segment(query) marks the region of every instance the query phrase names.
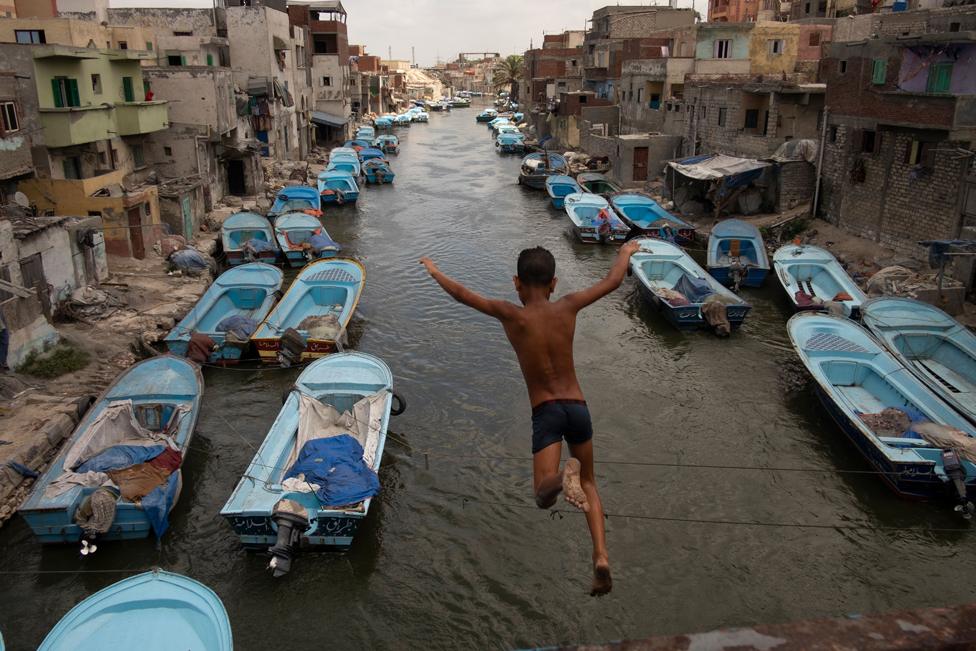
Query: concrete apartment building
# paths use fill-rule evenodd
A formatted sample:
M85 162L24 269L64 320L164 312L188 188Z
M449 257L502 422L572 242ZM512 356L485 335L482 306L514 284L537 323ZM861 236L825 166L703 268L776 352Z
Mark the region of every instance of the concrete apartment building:
M524 75L520 87L520 96L526 105L541 107L554 100L561 94L581 91L583 76L583 31L567 31L560 34L544 34L542 48L528 50L524 54Z

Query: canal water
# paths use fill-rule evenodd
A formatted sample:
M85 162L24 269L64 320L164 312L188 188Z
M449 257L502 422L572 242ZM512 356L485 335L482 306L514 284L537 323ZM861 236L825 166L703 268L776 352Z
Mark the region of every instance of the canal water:
M643 304L630 277L619 290L580 314L575 356L594 424L599 486L608 512L608 539L616 586L609 597L589 598L590 543L583 517L535 510L531 496L530 407L515 358L497 323L450 300L416 262L428 254L450 275L488 295L516 300L511 279L519 249L537 244L549 248L557 258L558 293L582 288L604 276L616 253L613 248L581 246L569 235L565 215L550 208L544 194L517 186L518 158L497 156L485 126L475 123L475 108L431 115L431 122L402 130L395 186L367 188L358 205L326 212L328 232L367 267L366 287L352 330L355 347L386 359L409 409L394 420L380 475L383 488L349 553L300 555L288 577L273 580L261 555L244 552L218 512L259 445L298 371L206 370L203 409L185 472L183 493L163 542L105 543L93 557L82 558L75 547L40 547L19 518L0 529L0 626L10 649L33 649L66 611L81 599L134 571L155 565L194 577L211 587L228 607L237 648L507 648L556 643L593 642L741 625L972 601L976 553L972 535L889 529L965 526L944 507L899 501L871 474L836 472L869 469L797 379L797 365L786 335L787 303L775 283L747 295L754 308L742 330L724 341L705 334L680 334ZM797 468L808 472L650 466L640 463ZM752 526L742 522L811 525L818 527Z

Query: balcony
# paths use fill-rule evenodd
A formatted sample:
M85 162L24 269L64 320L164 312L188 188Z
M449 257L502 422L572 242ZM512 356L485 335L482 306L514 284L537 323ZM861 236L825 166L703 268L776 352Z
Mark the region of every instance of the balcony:
M590 66L584 67L584 79L591 81L602 81L608 78L608 67Z
M49 147L66 147L114 137L115 125L112 106L107 104L88 107L53 108L43 108L39 109L45 145Z
M162 130L169 126L167 101L152 101L150 102L134 102L115 105L118 135L126 136L150 133Z

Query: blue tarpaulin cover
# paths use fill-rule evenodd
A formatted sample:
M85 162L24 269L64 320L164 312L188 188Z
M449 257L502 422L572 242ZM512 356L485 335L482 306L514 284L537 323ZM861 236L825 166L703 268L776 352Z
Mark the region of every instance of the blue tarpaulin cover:
M179 484L179 471L171 473L165 483L157 487L141 499L141 507L146 514L158 539L161 538L168 529L168 515L176 500Z
M217 331L232 333L240 340L248 340L251 335L256 330L258 323L254 320L242 315L232 315L221 320L217 325Z
M208 263L203 254L194 249L182 249L173 253L169 259L170 263L177 268L190 273L198 273L208 269Z
M684 274L674 286L674 290L679 292L685 296L691 303L700 303L708 296L715 293L706 280L698 278L693 278Z
M308 243L315 252L331 250L340 251L342 246L327 236L322 234L316 234L309 238Z
M146 462L156 457L166 449L166 445L152 445L148 446L130 445L117 445L108 448L96 455L86 460L75 469L76 473L97 472L103 472L122 469Z
M357 440L348 434L308 441L302 448L296 461L284 477L284 480L304 473L306 482L320 486L315 493L324 506L339 506L357 503L376 494L380 487L377 475L363 460L363 448Z

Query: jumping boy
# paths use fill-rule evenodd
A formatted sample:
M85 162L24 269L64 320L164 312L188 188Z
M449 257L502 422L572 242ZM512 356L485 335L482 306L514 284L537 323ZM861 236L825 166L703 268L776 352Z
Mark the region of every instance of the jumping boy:
M592 539L594 575L591 595L610 593L612 583L605 537L603 509L594 479L591 418L575 373L573 346L577 312L621 286L631 257L640 247L635 241L622 246L610 271L604 279L587 289L569 294L556 301L549 300L556 286L555 261L550 251L540 247L523 250L518 257L517 274L513 279L522 307L506 301L486 298L444 275L430 258L424 257L420 261L434 280L455 300L499 320L517 356L527 387L532 408L534 489L536 504L543 509L552 507L561 491L569 503L584 511ZM571 457L560 472L561 442L565 437Z

